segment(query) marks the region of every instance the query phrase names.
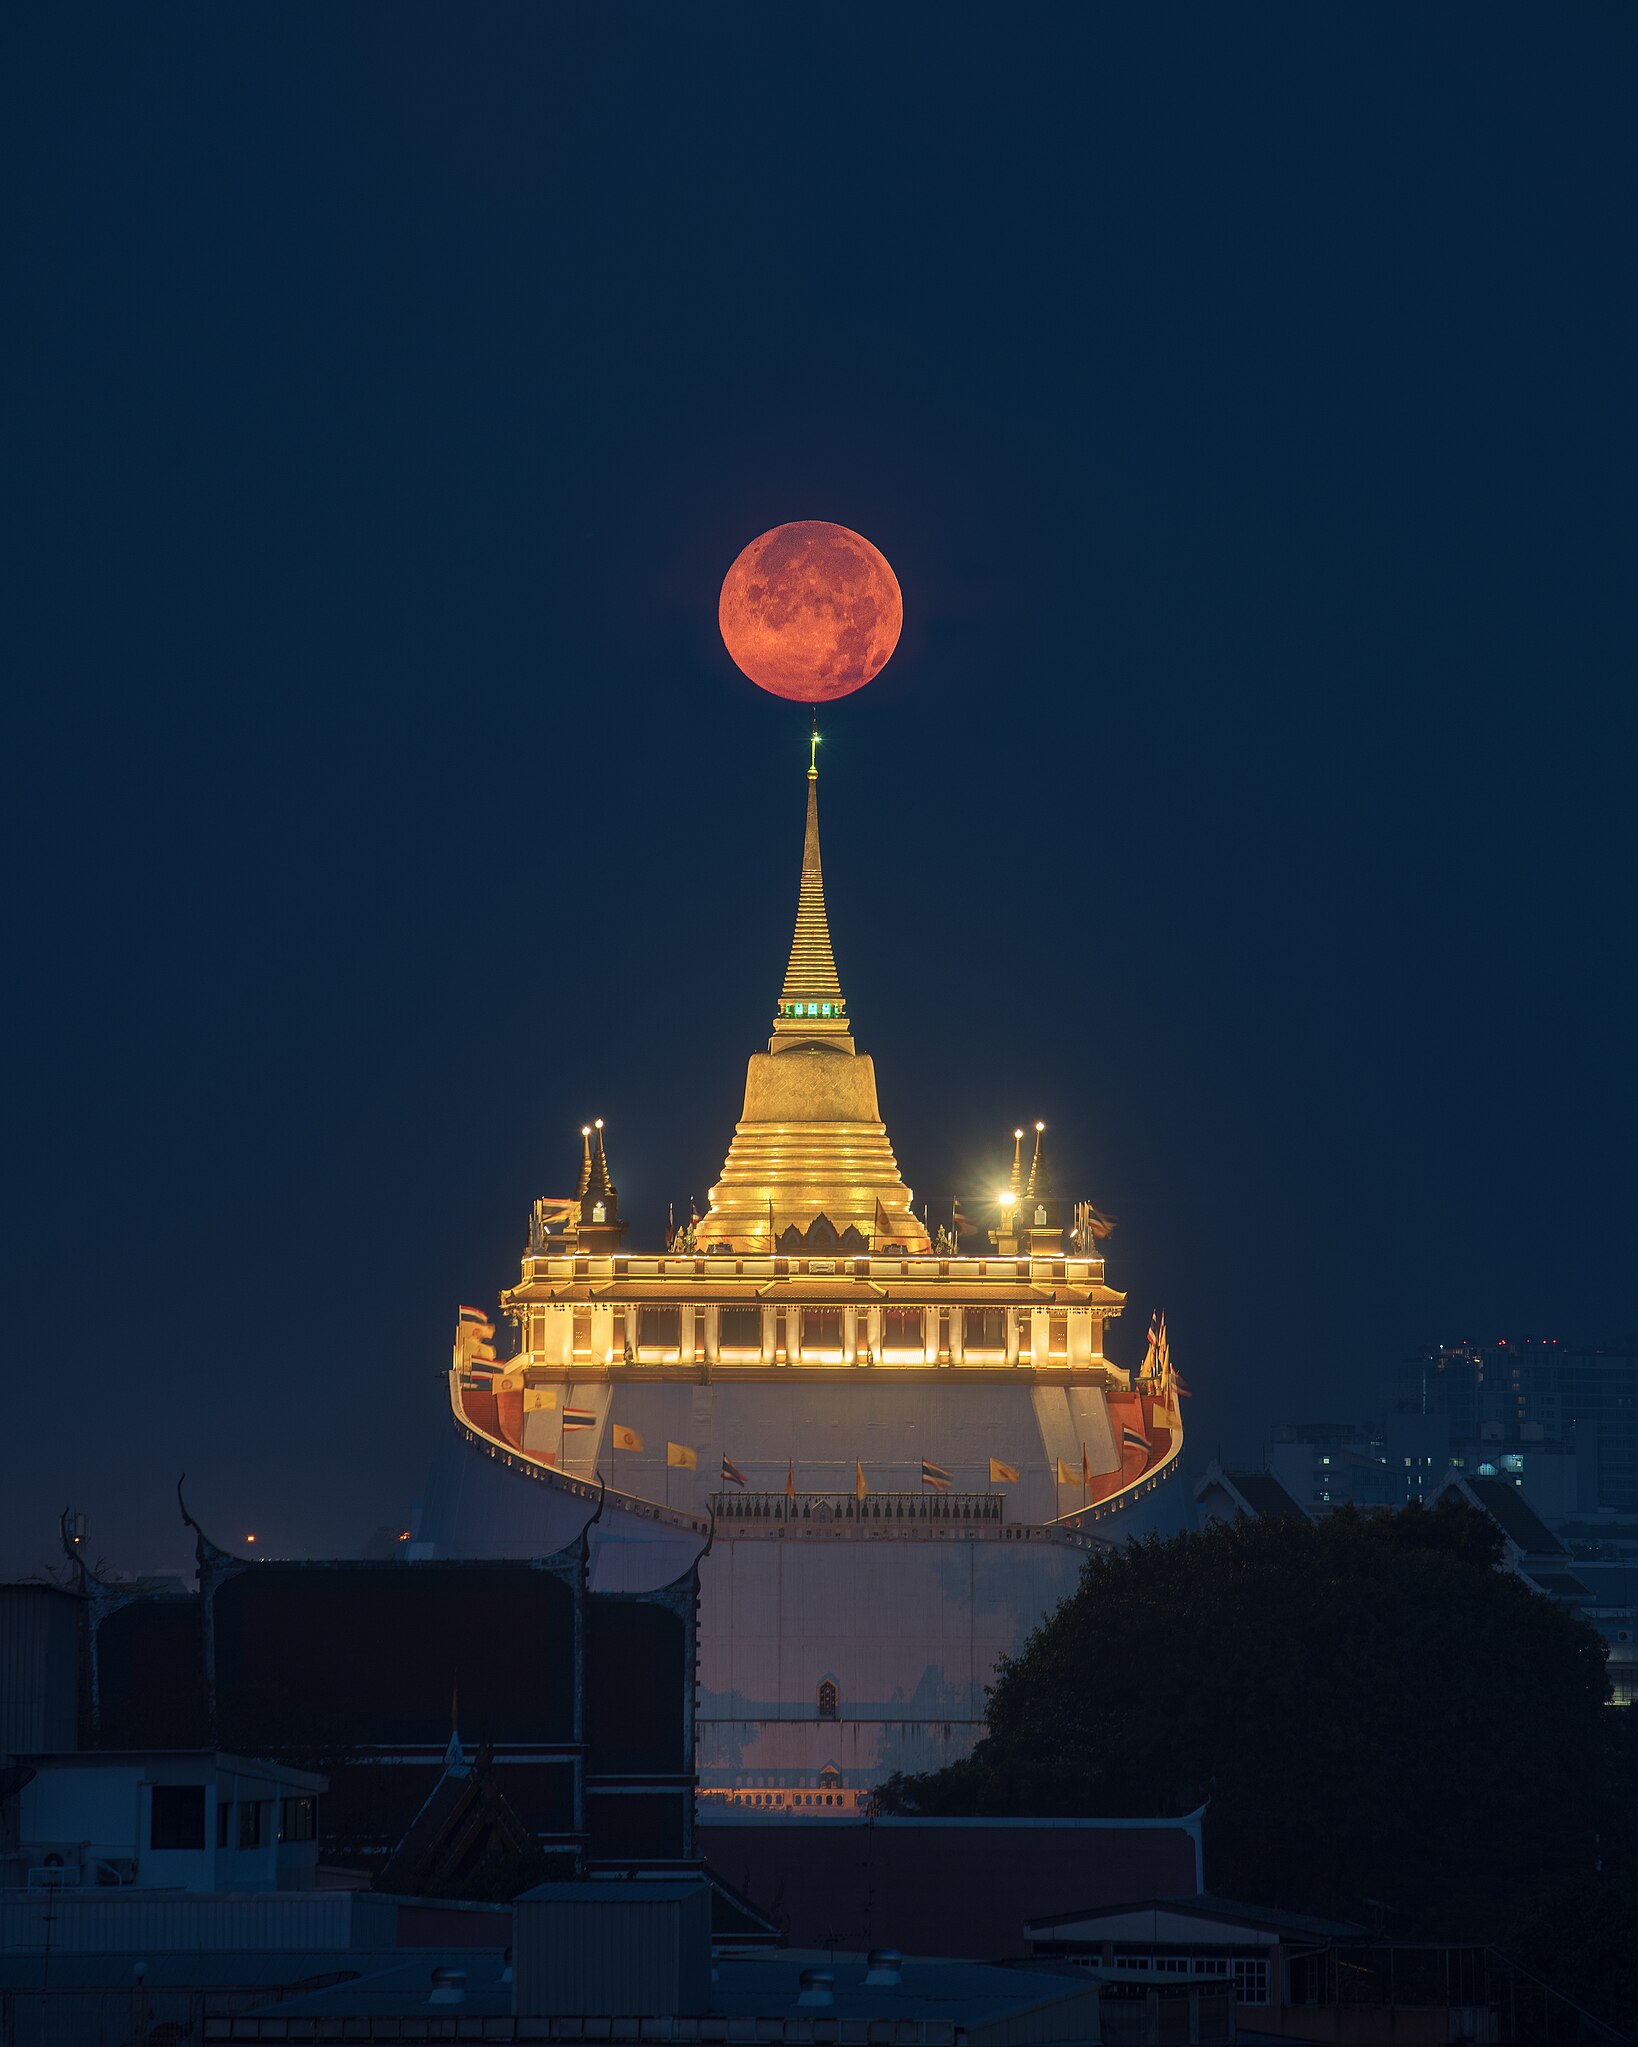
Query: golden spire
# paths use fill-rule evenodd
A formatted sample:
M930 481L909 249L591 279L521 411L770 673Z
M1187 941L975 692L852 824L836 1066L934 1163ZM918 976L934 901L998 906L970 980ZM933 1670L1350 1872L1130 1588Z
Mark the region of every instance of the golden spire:
M775 1023L776 1036L847 1036L846 1009L835 964L824 897L817 809L817 747L819 740L816 712L811 736L806 819L798 905L793 941Z
M1048 1185L1044 1168L1044 1135L1046 1124L1038 1119L1035 1125L1035 1149L1025 1191L1026 1199L1034 1197L1037 1193L1050 1191Z
M853 1041L832 953L822 882L816 799L818 734L816 723L810 739L806 828L795 938L769 1047L749 1060L742 1115L697 1234L701 1247L768 1254L786 1228L818 1232L828 1246L864 1252L872 1243L897 1243L918 1256L932 1249L925 1223L915 1212L880 1115L873 1062Z

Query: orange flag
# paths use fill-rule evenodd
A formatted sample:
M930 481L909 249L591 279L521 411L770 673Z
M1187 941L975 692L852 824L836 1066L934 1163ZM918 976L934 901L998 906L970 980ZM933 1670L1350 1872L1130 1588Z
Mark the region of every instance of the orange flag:
M989 1460L989 1475L991 1484L1018 1484L1020 1474L1016 1468L992 1456Z
M624 1425L614 1425L611 1430L612 1448L641 1452L643 1448L642 1439L634 1429Z
M1073 1485L1076 1481L1076 1475L1065 1459L1059 1458L1056 1462L1056 1481L1058 1485Z
M863 1472L861 1463L856 1457L855 1496L861 1500L866 1497L869 1489Z
M794 1462L792 1458L788 1464L787 1478L785 1488L785 1497L789 1499L794 1498Z

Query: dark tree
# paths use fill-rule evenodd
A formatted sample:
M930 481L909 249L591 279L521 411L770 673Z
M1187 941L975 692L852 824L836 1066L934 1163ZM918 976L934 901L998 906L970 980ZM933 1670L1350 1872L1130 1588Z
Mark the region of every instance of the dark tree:
M990 1699L989 1734L970 1758L932 1776L891 1778L880 1794L888 1811L1046 1815L1179 1814L1204 1804L1207 1883L1216 1893L1361 1920L1392 1937L1500 1937L1573 1888L1579 1897L1624 1880L1612 1866L1612 1804L1619 1808L1616 1726L1600 1639L1585 1622L1498 1569L1500 1539L1485 1517L1455 1502L1373 1517L1342 1510L1322 1521L1247 1521L1168 1541L1153 1540L1093 1559L1079 1588L1000 1669Z

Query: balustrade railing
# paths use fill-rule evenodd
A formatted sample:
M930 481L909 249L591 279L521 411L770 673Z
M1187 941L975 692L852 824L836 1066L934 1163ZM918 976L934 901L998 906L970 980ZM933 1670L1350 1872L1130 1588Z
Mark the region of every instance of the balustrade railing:
M712 1503L719 1525L778 1524L808 1529L829 1526L858 1528L957 1525L996 1527L1004 1521L1004 1499L1001 1493L873 1492L860 1499L852 1493L762 1492L730 1489L713 1494Z

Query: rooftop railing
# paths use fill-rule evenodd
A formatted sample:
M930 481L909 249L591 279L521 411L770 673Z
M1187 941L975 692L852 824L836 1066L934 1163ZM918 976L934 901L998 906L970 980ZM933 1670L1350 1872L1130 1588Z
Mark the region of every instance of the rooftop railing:
M731 1489L714 1494L712 1502L719 1524L727 1527L745 1523L765 1523L798 1529L833 1528L875 1529L961 1525L997 1529L1004 1521L1004 1497L999 1493L939 1493L930 1488L920 1492L873 1492L860 1499L854 1493L760 1492Z

